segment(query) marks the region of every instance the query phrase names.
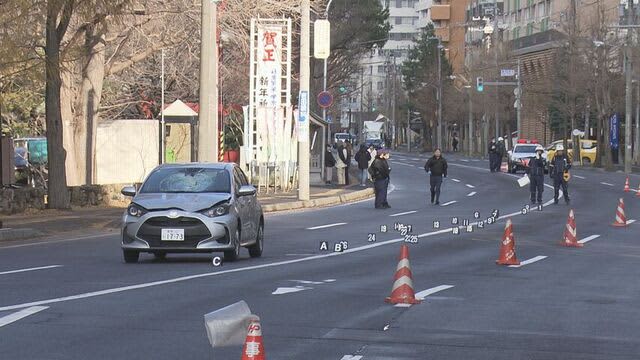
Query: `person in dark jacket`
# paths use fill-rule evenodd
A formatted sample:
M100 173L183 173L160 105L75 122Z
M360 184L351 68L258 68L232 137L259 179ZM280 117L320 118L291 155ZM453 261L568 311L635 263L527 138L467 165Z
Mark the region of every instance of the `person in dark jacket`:
M453 150L454 152L458 152L458 147L459 141L457 135L456 135L454 136L453 137L452 144Z
M431 204L439 205L439 200L441 188L443 177L447 177L447 170L448 166L446 160L442 157L440 149L436 149L433 156L425 163L424 168L427 173L430 173L430 184L431 200Z
M332 183L333 173L333 168L336 164L336 161L333 155L332 148L333 147L329 144L328 144L326 149L324 162L326 179L326 184L330 185Z
M496 145L497 149L497 153L495 167L495 172L501 172L501 168L502 162L504 158L506 155L506 147L504 138L500 137L499 137Z
M358 169L360 170L361 180L361 186L366 186L368 175L369 161L371 160L371 156L365 145L361 143L359 150L355 155L355 159L358 164Z
M343 160L346 166L345 171L345 182L347 186L351 184L350 183L349 177L350 178L349 170L353 153L351 141L347 140L345 142L346 156L347 157Z
M390 158L388 150L383 149L383 150L378 151L376 158L369 169L369 173L374 181L375 197L375 209L384 209L391 208L387 201L387 195L389 183L389 177L391 170L387 160Z
M570 204L567 182L564 177L571 167L571 162L564 152L564 145L558 145L554 156L549 165L550 175L553 181L554 189L554 203L558 205L558 200L560 187L562 187L563 195L566 204Z
M495 139L492 139L489 144L488 146L489 162L490 170L491 172L495 172L495 168L497 160L497 145L495 141Z
M528 170L528 174L530 181L531 203L541 205L542 203L542 197L544 189L544 171L546 163L545 159L542 155L545 149L540 145L538 145L535 150L536 154L535 157L530 158Z

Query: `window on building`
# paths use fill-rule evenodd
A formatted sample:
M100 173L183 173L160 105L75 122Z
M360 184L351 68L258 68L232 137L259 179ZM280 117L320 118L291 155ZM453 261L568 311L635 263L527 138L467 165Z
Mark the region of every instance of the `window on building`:
M385 73L385 66L383 65L378 65L377 71L380 75L381 74Z
M396 25L401 25L402 23L402 19L404 18L400 17L396 17L395 16L394 21Z
M372 75L373 75L373 67L371 64L369 67L369 74Z
M550 0L546 0L545 3L545 11L544 15L549 17L551 9L551 5Z
M396 5L396 8L402 8L403 6L403 0L397 0L395 1Z
M526 35L528 36L533 34L533 23L529 23L527 24Z

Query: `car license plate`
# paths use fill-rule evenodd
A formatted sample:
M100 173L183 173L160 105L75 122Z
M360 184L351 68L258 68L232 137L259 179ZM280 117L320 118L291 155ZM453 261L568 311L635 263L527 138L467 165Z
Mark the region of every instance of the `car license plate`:
M161 240L164 241L184 241L184 229L162 229L161 232Z

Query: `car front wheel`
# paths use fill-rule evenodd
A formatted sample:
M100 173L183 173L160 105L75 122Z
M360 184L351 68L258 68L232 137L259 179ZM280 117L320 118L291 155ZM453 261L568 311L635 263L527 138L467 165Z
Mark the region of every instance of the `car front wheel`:
M140 253L138 251L130 250L123 250L123 255L125 263L134 263L138 262Z
M233 239L230 240L234 246L232 250L224 251L224 260L230 262L236 261L239 257L240 253L240 232L237 228Z
M264 228L263 223L259 225L256 241L256 243L248 248L250 256L254 258L261 257L263 250L264 233L263 235Z

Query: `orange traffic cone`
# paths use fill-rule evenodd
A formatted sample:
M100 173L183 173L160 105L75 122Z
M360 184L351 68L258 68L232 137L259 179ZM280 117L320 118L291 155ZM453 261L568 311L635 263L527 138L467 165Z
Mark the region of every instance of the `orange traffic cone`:
M265 354L260 322L258 318L258 320L251 320L243 349L241 360L265 360Z
M615 221L612 225L618 227L626 227L627 225L625 213L624 208L624 200L625 199L621 198L619 200L619 204L616 210Z
M399 260L394 278L394 282L391 295L385 299L385 302L393 304L417 304L421 302L421 300L416 299L413 287L412 276L409 259L409 250L407 245L403 244L401 248Z
M627 177L625 183L624 188L624 192L630 192L629 177Z
M564 238L561 245L569 247L581 247L585 246L577 241L577 232L575 220L574 210L571 208L568 218L566 226L564 233Z
M516 259L515 246L515 238L512 229L512 222L509 218L506 224L505 229L501 243L500 258L496 260L496 264L503 265L518 265L521 263Z

